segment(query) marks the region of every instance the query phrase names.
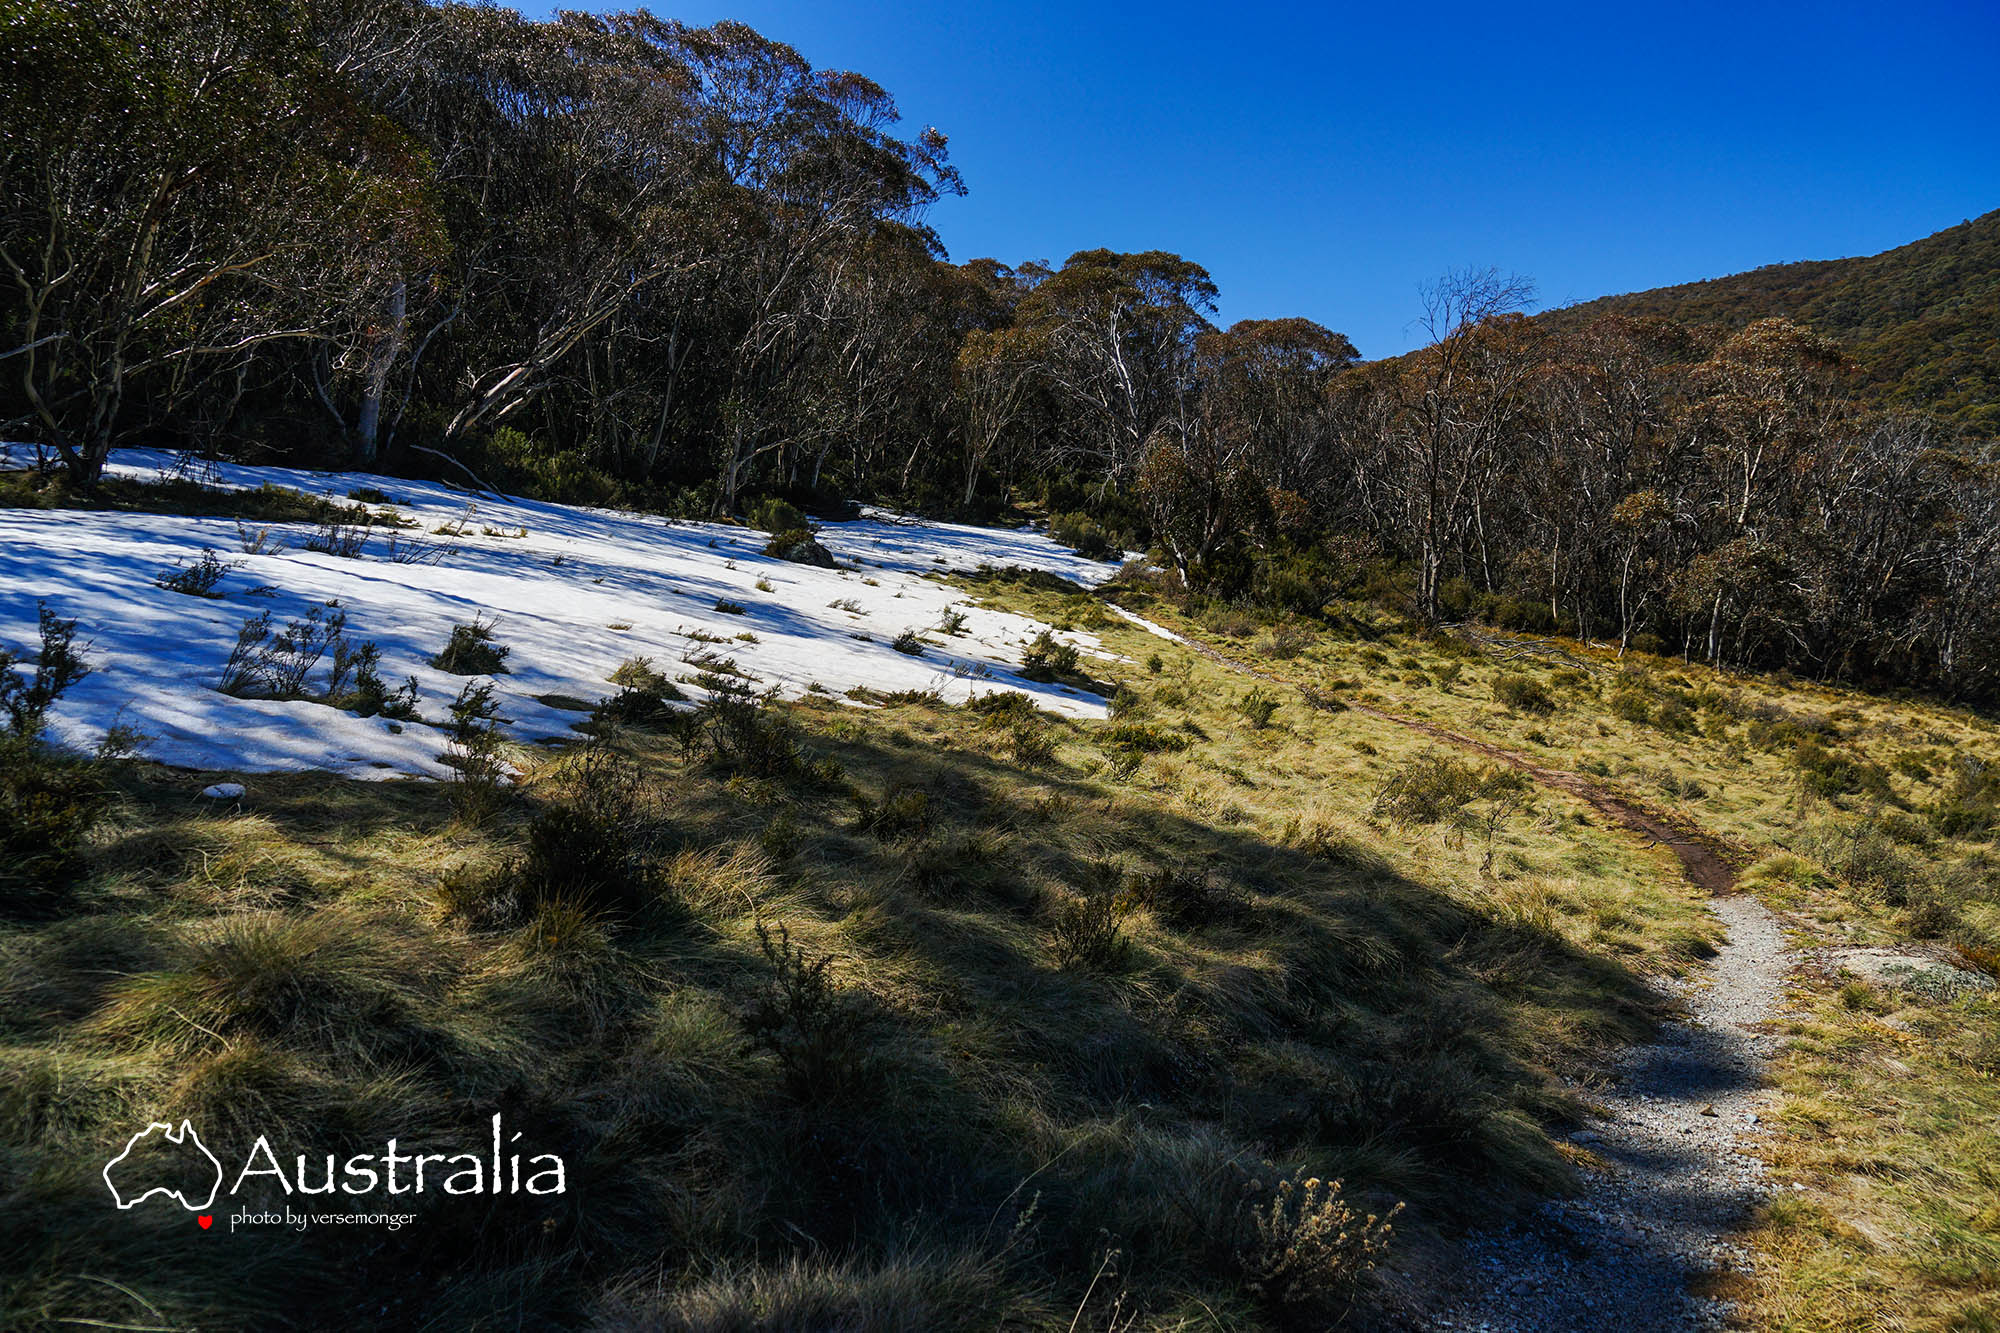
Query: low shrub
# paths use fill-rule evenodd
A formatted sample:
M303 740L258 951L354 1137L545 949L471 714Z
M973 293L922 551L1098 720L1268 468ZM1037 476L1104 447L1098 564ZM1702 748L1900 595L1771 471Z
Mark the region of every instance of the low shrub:
M1132 721L1119 721L1101 732L1101 742L1106 748L1124 750L1141 754L1164 753L1177 753L1187 749L1191 741L1185 734L1155 725Z
M1253 729L1262 730L1268 727L1280 706L1277 698L1260 689L1254 688L1238 699L1235 710L1246 719Z
M0 647L0 711L4 711L8 735L31 742L40 736L47 710L90 671L83 649L75 645L76 621L58 618L44 603L38 603L39 650L32 680L20 672L21 659L11 650Z
M750 526L774 534L784 534L808 530L806 515L794 505L778 496L764 496L752 501L746 513L746 519Z
M307 539L305 545L307 550L347 558L358 558L364 551L371 527L365 522L350 522L333 520L321 523Z
M1063 643L1055 638L1052 632L1043 629L1023 652L1021 675L1028 680L1047 683L1078 674L1080 660L1079 650L1075 646Z
M1121 927L1129 908L1122 894L1114 888L1099 886L1081 894L1059 894L1049 907L1050 950L1059 966L1111 971L1124 964L1130 945Z
M1056 741L1053 729L1037 718L1021 718L1014 722L1009 731L1010 752L1016 763L1024 767L1046 767L1055 764L1057 756Z
M1344 1198L1341 1181L1308 1176L1303 1169L1282 1174L1267 1161L1261 1171L1241 1173L1234 1189L1223 1194L1233 1240L1232 1255L1246 1291L1267 1304L1295 1311L1328 1311L1346 1300L1387 1250L1399 1204L1385 1216L1358 1213Z
M858 829L885 841L912 835L921 836L930 830L933 818L930 795L924 790L899 783L890 786L878 801L858 792L851 795L857 811L856 825Z
M484 620L483 615L476 615L473 622L455 625L444 648L433 658L431 664L434 668L453 674L466 676L508 674L505 662L512 649L494 642L494 632L498 622Z
M654 668L649 657L637 656L626 660L607 677L611 683L621 687L617 694L600 702L592 715L596 722L664 730L672 727L672 719L682 713L670 705L686 700L687 695L665 675Z
M1294 625L1287 624L1275 627L1260 638L1257 645L1258 651L1264 655L1277 660L1292 660L1312 645L1313 637L1309 631Z
M364 649L349 645L345 639L346 611L313 606L300 618L289 621L283 630L274 631L269 611L245 619L224 668L218 687L221 692L239 697L287 700L313 698L327 701L346 690L348 674L358 668ZM325 691L309 690L310 677L331 651L339 668Z
M33 736L10 731L0 735L0 915L37 910L56 901L87 869L87 837L109 808L111 793L92 764L50 752Z
M708 675L703 682L709 696L692 712L693 747L705 750L708 764L743 776L784 780L808 778L830 785L841 780L840 766L832 759L815 759L805 745L789 712L777 706L774 695L756 696L745 682L730 676Z
M916 657L923 657L925 650L925 645L916 631L906 629L892 641L891 646L894 650L905 655Z
M1378 792L1370 809L1371 817L1406 827L1458 821L1472 801L1516 795L1529 787L1526 777L1509 769L1493 768L1481 771L1433 749L1415 757L1396 769Z
M1123 543L1088 515L1078 512L1052 515L1048 525L1048 534L1051 540L1089 559L1107 561L1122 558Z
M159 572L155 577L155 585L165 590L212 599L221 596L214 590L236 563L222 561L213 548L204 546L201 557L191 565L177 560L173 566Z
M1493 682L1494 698L1512 711L1546 715L1555 712L1556 702L1542 682L1522 673L1502 672Z
M1794 744L1790 761L1799 772L1802 784L1812 794L1823 797L1863 794L1885 799L1893 797L1887 769L1878 763L1856 759L1846 753L1828 749L1816 736L1806 736Z
M1614 716L1629 722L1642 725L1652 722L1653 710L1651 699L1645 692L1622 683L1613 690L1606 703Z
M444 728L449 747L438 759L454 773L450 788L452 806L459 817L472 824L480 824L497 812L504 794L506 768L501 756L500 717L491 682L469 679L449 707L449 720Z
M777 1061L785 1088L804 1103L840 1098L867 1085L872 1066L871 1015L836 985L832 973L834 956L815 952L795 942L782 922L773 930L760 921L755 925L760 952L771 969L770 977L742 1021L753 1048L767 1052Z
M764 554L790 562L811 565L823 568L833 568L836 563L832 553L818 541L813 531L803 526L777 532L763 549Z

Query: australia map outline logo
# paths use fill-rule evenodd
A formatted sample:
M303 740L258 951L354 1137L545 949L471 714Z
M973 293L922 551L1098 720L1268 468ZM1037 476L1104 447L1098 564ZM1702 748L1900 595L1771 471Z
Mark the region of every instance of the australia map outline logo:
M183 1119L177 1128L169 1123L155 1121L129 1139L121 1152L105 1165L102 1174L118 1208L126 1211L156 1194L164 1194L176 1200L189 1212L204 1213L211 1207L222 1183L223 1169L220 1163L201 1141L189 1120ZM165 1142L183 1150L180 1156L184 1163L195 1163L183 1169L190 1174L198 1170L210 1177L207 1191L197 1203L191 1198L193 1191L171 1185L155 1184L128 1200L113 1178L114 1170L156 1132L160 1132ZM192 1153L186 1150L192 1144Z

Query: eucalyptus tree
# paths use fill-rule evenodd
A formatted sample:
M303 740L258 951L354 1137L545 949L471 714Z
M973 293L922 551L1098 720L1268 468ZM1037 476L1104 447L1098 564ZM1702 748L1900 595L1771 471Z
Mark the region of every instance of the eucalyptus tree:
M1068 457L1097 471L1106 485L1131 479L1153 432L1169 418L1190 412L1196 385L1196 339L1213 328L1208 319L1216 310L1217 287L1202 266L1165 251L1126 254L1100 249L1075 253L1022 299L1016 316L1022 325L1038 330L1049 346L1046 374L1065 407L1063 439Z
M139 425L192 419L197 404L220 397L210 415L226 419L259 352L273 344L321 339L359 271L383 249L423 253L435 241L419 156L411 143L349 90L320 57L304 4L191 0L167 6L125 0L33 0L0 14L0 265L7 284L0 344L15 419L55 449L74 481L90 486L132 415Z

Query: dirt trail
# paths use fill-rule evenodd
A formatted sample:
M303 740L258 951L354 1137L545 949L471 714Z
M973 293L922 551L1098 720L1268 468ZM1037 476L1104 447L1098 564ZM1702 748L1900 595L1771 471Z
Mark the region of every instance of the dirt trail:
M1732 1240L1772 1190L1764 1164L1746 1150L1769 1112L1764 1073L1780 1039L1761 1030L1776 1011L1794 960L1779 920L1752 897L1732 893L1740 854L1684 822L1574 773L1549 768L1516 751L1364 704L1349 702L1353 709L1513 766L1544 785L1573 794L1629 830L1673 851L1689 880L1712 895L1709 906L1728 931L1726 941L1700 980L1659 986L1664 998L1685 1005L1686 1018L1665 1024L1653 1042L1627 1050L1597 1085L1578 1089L1600 1114L1595 1124L1570 1136L1588 1157L1577 1196L1545 1201L1527 1218L1500 1230L1466 1236L1448 1266L1451 1278L1415 1285L1389 1276L1393 1296L1420 1325L1441 1333L1682 1333L1728 1326L1730 1275L1750 1272L1751 1256ZM1116 614L1236 671L1302 694L1314 706L1327 706L1315 693L1114 607Z

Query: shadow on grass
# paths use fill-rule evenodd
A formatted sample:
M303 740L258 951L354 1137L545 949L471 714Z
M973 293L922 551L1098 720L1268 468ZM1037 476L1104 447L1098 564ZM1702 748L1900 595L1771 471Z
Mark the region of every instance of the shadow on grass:
M1541 930L1375 865L1346 865L1130 800L1074 769L1023 770L984 753L964 714L951 746L874 734L815 740L870 797L894 784L928 794L928 826L886 838L864 831L841 793L687 773L657 750L650 778L672 794L654 842L661 860L792 827L775 865L622 919L576 915L475 932L431 923L423 889L368 848L376 837L447 824L439 789L302 775L256 778L258 817L364 882L317 885L287 912L362 911L388 960L364 976L277 959L206 1041L188 1040L176 1058L93 1025L118 989L23 1024L8 1010L34 997L0 990L0 1026L23 1073L1 1105L11 1207L43 1224L0 1250L10 1281L9 1327L143 1316L129 1290L176 1319L252 1327L281 1314L308 1325L575 1324L636 1270L675 1285L792 1260L844 1271L921 1250L980 1258L1026 1304L1078 1309L1110 1247L1135 1304L1166 1311L1194 1300L1247 1327L1319 1319L1255 1304L1246 1294L1221 1185L1267 1158L1335 1178L1377 1211L1405 1199L1418 1230L1465 1223L1570 1179L1547 1133L1571 1112L1550 1061L1644 1033L1656 1004L1639 977ZM215 1114L225 1163L267 1132L280 1155L374 1151L393 1134L407 1151L480 1151L496 1110L534 1152L560 1153L570 1170L562 1196L412 1197L409 1226L247 1230L193 1253L180 1210L117 1213L94 1169L156 1109ZM862 1035L840 1080L799 1088L745 1021L773 996L773 965L749 928L755 919L792 923L807 958L832 957L839 1023ZM1175 927L1141 908L1124 915L1125 944L1096 968L1058 966L1048 944L1053 906L1149 867L1201 864L1232 896L1210 924ZM118 892L81 895L76 912L101 939L185 933L214 923ZM126 839L165 824L190 831L184 776L128 772ZM23 966L84 968L77 947L24 923L4 943ZM119 972L156 976L186 943L129 956ZM797 1014L797 1040L819 1040L812 1015Z

